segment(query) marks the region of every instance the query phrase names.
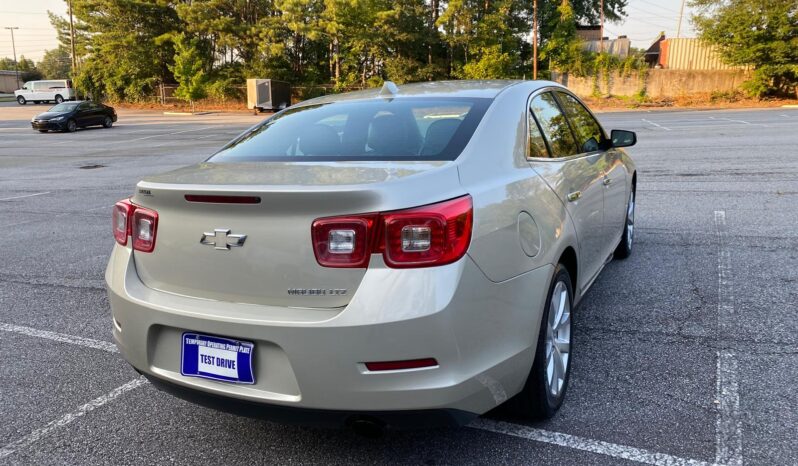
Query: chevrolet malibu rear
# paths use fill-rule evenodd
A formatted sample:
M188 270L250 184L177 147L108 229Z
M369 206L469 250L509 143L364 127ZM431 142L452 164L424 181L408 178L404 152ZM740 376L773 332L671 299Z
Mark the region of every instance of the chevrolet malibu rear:
M513 409L537 417L551 416L562 402L570 370L570 311L599 269L584 269L593 277L579 277L581 248L574 224L546 166L538 170L529 155L528 98L545 90L564 89L550 82L428 82L321 98L286 109L245 132L203 163L142 180L131 198L118 202L113 211L114 247L106 273L116 343L126 360L159 388L204 406L287 422L333 425L364 422L400 428L435 425L459 425L511 399ZM619 215L616 224L592 232L604 238L591 245L611 252L623 242L628 215ZM619 184L625 214L633 180L625 174ZM627 171L625 153L616 165Z

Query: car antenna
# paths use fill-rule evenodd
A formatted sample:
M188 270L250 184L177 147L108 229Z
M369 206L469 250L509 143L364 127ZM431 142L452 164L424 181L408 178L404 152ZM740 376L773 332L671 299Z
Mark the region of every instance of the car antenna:
M385 81L379 93L379 96L387 98L392 98L396 96L399 92L397 85L391 81Z

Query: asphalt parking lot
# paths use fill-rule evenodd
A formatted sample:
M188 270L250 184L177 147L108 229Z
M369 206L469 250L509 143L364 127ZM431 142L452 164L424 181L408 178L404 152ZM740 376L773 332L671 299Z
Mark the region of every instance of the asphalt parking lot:
M47 106L0 104L0 417L0 464L246 463L535 464L652 464L663 465L738 464L798 465L798 139L798 109L624 112L600 114L605 127L637 130L639 143L629 150L639 167L636 249L629 260L610 263L576 311L573 373L565 405L554 419L536 424L491 414L462 429L390 433L378 439L366 439L347 431L287 426L215 412L156 391L121 359L113 344L103 274L113 239L110 229L110 206L130 194L140 177L203 160L224 143L262 118L245 114L166 116L155 112L121 111L115 128L41 134L30 129L29 119Z

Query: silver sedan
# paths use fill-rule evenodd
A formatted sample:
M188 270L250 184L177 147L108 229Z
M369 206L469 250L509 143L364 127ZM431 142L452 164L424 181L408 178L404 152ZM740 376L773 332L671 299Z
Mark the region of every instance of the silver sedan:
M550 417L561 407L568 385L574 341L571 323L575 307L610 259L628 257L633 247L636 170L623 148L637 141L633 132L614 130L608 135L584 104L563 86L543 81L460 81L420 83L324 97L287 108L242 134L203 163L141 180L131 198L118 202L113 211L115 244L106 273L116 342L127 361L160 388L203 405L283 421L401 427L463 423L502 404L529 417Z

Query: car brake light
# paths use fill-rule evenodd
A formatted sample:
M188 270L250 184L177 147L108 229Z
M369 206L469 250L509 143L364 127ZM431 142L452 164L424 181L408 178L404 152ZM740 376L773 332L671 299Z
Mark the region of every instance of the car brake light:
M312 227L313 248L318 264L328 267L364 268L368 266L371 253L382 253L386 264L393 268L427 267L449 264L462 258L470 244L473 219L472 198L468 195L440 203L405 210L371 214L324 218L314 221Z
M473 216L472 201L470 196L466 196L437 204L396 212L382 214L385 236L384 258L387 265L396 268L401 268L448 264L459 260L465 253L470 242Z
M115 240L121 245L126 247L128 239L130 235L130 220L134 207L128 200L123 200L116 203L113 209L112 216L113 229Z
M365 215L363 216L340 217L325 219L318 219L312 223L312 238L315 256L319 264L327 267L362 268L368 265L371 249L370 233L373 229L375 215Z
M123 200L116 203L112 213L114 237L120 245L126 246L128 241L128 237L132 237L132 248L135 250L148 253L154 250L157 232L158 216L156 211L134 205L128 200Z
M138 207L135 208L132 219L131 231L133 243L133 249L139 251L148 253L153 251L155 244L157 230L158 214L154 210Z

